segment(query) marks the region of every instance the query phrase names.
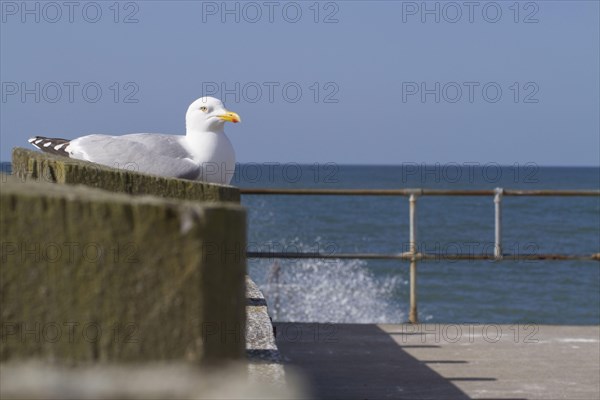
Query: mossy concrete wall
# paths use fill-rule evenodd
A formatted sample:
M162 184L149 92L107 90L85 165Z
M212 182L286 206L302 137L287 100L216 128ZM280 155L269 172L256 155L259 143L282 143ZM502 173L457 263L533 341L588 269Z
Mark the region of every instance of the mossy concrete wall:
M182 200L195 200L217 202L240 202L240 191L235 187L181 179L168 178L144 174L135 172L135 165L126 165L119 168L112 168L93 163L20 148L14 148L12 156L12 165L13 175L23 180L35 180L55 183L76 184L81 184L111 191L136 195L151 195L174 198Z
M244 358L246 213L239 205L178 201L148 196L130 196L86 187L23 181L19 178L2 176L0 195L0 233L2 266L0 270L1 361L28 358L54 359L77 362L88 361L137 361L185 359L200 362ZM120 192L137 191L141 192L180 191L188 182L170 183L155 177L135 176L142 181L131 187L132 180L125 173L108 170L94 176L94 167L88 163L71 163L46 155L41 158L24 150L15 150L14 155L16 175L33 179L43 171L51 172L55 182L72 183L78 180L95 180L93 185ZM190 183L189 190L198 190L195 195L180 193L184 198L203 197L202 187ZM208 196L234 198L229 187Z

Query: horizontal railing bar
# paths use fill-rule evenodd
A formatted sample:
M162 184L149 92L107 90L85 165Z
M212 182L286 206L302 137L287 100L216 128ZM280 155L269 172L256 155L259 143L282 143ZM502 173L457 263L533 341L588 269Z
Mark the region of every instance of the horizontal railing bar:
M504 189L502 194L505 196L600 196L600 190L526 190Z
M409 261L413 259L420 260L493 260L497 261L512 260L577 260L600 261L600 253L575 255L563 254L503 254L500 260L493 254L461 254L459 253L453 254L420 253L414 254L408 252L404 253L389 254L369 253L349 253L329 254L310 252L247 252L247 258L268 258L291 259L368 259L391 260L400 260Z
M496 194L495 190L457 190L435 189L302 189L272 188L241 188L240 193L244 195L343 195L366 196L410 196L411 194L433 196L492 196ZM504 189L503 196L600 196L600 190L526 190Z

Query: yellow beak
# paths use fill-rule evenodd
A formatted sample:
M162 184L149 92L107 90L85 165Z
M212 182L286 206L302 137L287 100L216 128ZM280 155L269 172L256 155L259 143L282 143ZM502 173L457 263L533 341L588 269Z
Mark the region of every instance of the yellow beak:
M228 111L224 114L217 116L221 119L225 121L236 123L241 122L241 119L237 113Z

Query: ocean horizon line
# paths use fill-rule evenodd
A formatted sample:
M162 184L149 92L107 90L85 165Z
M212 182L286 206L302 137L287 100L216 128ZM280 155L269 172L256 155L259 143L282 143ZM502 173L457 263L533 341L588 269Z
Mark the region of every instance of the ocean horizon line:
M243 162L237 162L236 165L252 165L277 166L294 165L310 167L316 165L335 165L341 167L387 167L391 168L404 167L425 167L448 166L468 167L477 168L492 166L503 168L527 167L550 168L565 168L600 169L600 164L596 165L552 165L540 164L533 162L526 162L522 163L516 162L512 164L503 164L492 161L488 162L469 161L459 162L452 161L448 162L442 162L426 163L406 161L398 164L358 163L348 163L329 161L299 162L297 161L245 161ZM11 161L0 161L0 165L11 164Z

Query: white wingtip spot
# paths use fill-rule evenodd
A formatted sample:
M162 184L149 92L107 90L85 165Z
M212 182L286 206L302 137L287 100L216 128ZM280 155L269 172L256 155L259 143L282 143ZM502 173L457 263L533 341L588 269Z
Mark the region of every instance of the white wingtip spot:
M66 144L64 143L62 144L60 144L54 147L55 150L59 150Z
M33 138L29 138L28 141L29 143L33 143L36 139L35 137Z
M33 143L38 144L44 140L42 139L38 139Z
M52 145L52 143L50 142L48 142L44 144L43 147L48 147Z

